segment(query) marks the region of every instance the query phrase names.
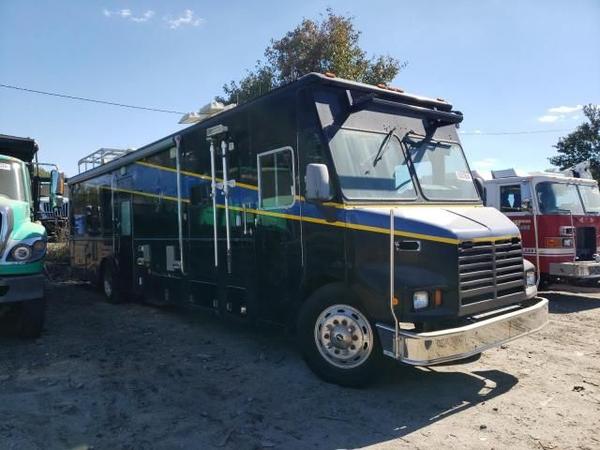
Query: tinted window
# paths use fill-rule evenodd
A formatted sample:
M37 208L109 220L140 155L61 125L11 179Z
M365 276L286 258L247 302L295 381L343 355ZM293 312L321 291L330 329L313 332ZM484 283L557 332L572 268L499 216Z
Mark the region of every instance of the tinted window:
M290 147L260 154L258 158L259 182L260 200L260 207L264 209L290 207L294 202L294 174L293 153Z
M540 212L543 214L583 214L583 208L576 185L572 184L553 182L541 182L536 185L536 191Z
M519 185L510 185L506 186L500 186L500 210L503 212L518 212L522 210L521 205L522 207L521 186Z

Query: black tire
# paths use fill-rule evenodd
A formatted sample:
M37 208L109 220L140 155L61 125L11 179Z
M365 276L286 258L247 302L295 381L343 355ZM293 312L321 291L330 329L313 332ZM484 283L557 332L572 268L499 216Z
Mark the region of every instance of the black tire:
M382 353L376 329L369 320L360 304L349 291L338 285L330 285L318 290L309 297L301 308L297 323L297 338L305 360L310 368L324 381L347 387L362 387L376 379L382 358ZM368 333L360 333L361 338L356 340L364 344L358 349L364 349L362 355L342 364L350 364L345 367L340 367L340 361L332 362L335 357L331 352L338 350L333 340L343 345L352 345L351 341L344 341L336 331L336 338L330 337L330 351L324 344L325 340L317 338L324 336L316 330L325 330L324 320L328 320L326 315L322 317L325 311L336 311L328 316L334 321L336 313L352 315L354 310L361 314L356 322L349 321L354 325L358 325L358 329L367 329ZM357 337L352 332L348 334L352 341ZM349 348L339 350L343 352L350 352ZM346 325L339 324L343 331ZM340 309L330 307L341 305ZM369 339L362 339L369 334ZM317 328L317 321L321 325Z
M547 290L550 286L550 285L556 281L554 278L546 274L542 274L539 281L538 285L538 289L541 290Z
M113 304L118 304L123 302L118 286L118 275L117 271L112 263L106 262L103 266L102 274L101 278L100 287L102 291L107 302Z
M46 303L44 298L39 299L29 300L21 302L18 306L19 310L19 314L17 322L17 333L19 337L26 338L38 338L42 333L45 320L45 315Z

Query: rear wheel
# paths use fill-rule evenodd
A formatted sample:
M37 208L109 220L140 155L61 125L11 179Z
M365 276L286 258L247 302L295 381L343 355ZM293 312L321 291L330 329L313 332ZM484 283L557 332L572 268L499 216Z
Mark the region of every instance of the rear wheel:
M116 271L113 265L109 262L104 264L102 272L101 284L101 288L104 294L106 301L113 304L121 303L122 301L118 288L118 276Z
M44 298L20 302L19 309L19 314L17 322L17 332L20 337L27 338L36 338L40 336L44 326L46 303Z
M377 335L374 328L358 303L340 288L334 287L327 287L318 291L307 300L300 313L298 321L298 336L305 359L312 370L325 381L345 386L358 387L366 384L374 379L382 355Z

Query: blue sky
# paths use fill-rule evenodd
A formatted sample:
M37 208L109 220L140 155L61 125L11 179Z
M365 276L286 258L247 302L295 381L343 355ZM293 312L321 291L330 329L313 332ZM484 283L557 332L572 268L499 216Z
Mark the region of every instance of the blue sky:
M0 83L138 105L193 112L220 93L223 83L240 77L263 53L271 38L278 38L306 17L315 18L329 6L336 12L355 16L356 26L362 31L361 44L369 54L389 54L409 63L392 84L408 91L449 100L466 115L461 129L464 148L473 167L480 169L515 167L525 170L545 170L557 139L583 121L578 105L600 102L600 0L465 1L402 0L338 1L240 1L218 2L186 0L156 1L64 1L0 0ZM34 137L40 144L42 160L56 162L71 175L77 172L77 159L101 147L138 147L179 129L178 116L70 101L0 88L0 133ZM494 132L568 130L522 135L488 135Z

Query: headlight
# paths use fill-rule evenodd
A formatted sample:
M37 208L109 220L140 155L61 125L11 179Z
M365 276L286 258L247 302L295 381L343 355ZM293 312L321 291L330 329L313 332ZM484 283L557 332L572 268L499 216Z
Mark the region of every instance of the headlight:
M573 247L573 239L571 238L563 238L562 241L562 246L565 247Z
M27 245L22 244L16 246L12 249L11 254L14 260L20 262L26 261L30 259L32 255L32 248Z
M427 291L416 291L413 295L413 306L415 310L426 308L429 304L429 296Z
M528 287L536 285L536 276L535 271L527 271L526 274L526 283Z

